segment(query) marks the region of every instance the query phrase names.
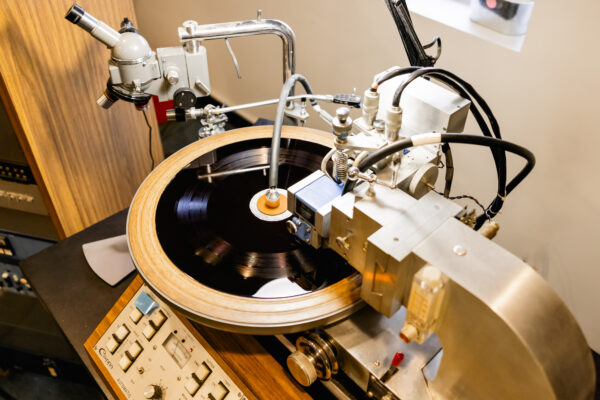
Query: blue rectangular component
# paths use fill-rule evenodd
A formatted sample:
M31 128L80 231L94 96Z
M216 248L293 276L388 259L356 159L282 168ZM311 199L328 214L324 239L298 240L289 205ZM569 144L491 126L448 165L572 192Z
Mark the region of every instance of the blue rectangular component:
M296 199L300 201L312 210L316 211L323 206L342 194L343 188L343 184L338 184L334 181L326 176L322 176L300 190L296 194Z
M143 290L135 301L135 305L138 309L141 312L145 315L151 314L157 307L158 309L158 304Z

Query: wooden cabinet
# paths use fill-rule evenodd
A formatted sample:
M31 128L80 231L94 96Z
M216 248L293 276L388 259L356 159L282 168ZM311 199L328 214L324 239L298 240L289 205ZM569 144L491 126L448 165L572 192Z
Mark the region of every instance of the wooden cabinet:
M104 90L108 76L107 65L109 51L85 32L64 19L65 14L72 4L72 0L48 1L26 0L5 0L0 3L0 94L20 143L40 190L57 235L62 239L128 206L138 186L150 171L149 132L142 115L131 103L118 102L109 110L101 109L94 101ZM80 5L113 27L118 27L123 17L128 17L136 23L132 0L106 0L102 1L81 1ZM152 152L157 163L162 159L162 148L153 109L146 111L152 127Z

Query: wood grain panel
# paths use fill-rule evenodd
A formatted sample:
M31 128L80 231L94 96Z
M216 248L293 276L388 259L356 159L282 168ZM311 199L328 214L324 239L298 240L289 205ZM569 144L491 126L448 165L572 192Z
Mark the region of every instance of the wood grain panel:
M312 399L283 368L258 342L253 336L229 333L198 325L196 329L225 361L242 381L248 386L259 399L290 399L307 400Z
M82 30L64 19L65 14L72 4L72 0L57 0L50 2L31 0L8 0L0 2L0 72L3 84L0 92L20 141L37 180L58 233L61 237L68 236L126 207L142 180L149 172L151 163L148 151L148 131L142 114L129 103L119 102L107 111L96 105L95 100L104 90L108 76L107 67L109 52L105 47ZM131 0L107 0L101 2L81 1L80 5L113 27L118 27L122 18L126 16L136 21ZM162 160L162 149L154 113L151 108L147 112L153 127L152 150L156 161Z

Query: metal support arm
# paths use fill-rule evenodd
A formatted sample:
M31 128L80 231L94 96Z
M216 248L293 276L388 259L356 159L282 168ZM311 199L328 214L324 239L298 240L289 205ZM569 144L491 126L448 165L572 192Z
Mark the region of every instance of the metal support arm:
M228 38L272 34L281 38L283 46L283 80L284 82L295 73L295 35L292 29L283 21L271 19L262 19L259 12L258 18L254 20L198 25L189 30L185 28L179 28L179 33L180 41L183 43L193 40L205 40L224 39Z

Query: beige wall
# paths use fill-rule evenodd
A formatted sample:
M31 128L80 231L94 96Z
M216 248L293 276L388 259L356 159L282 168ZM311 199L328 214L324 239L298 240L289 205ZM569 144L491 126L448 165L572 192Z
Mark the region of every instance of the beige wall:
M535 152L538 163L533 175L510 196L499 220L501 224L500 243L529 262L548 279L575 314L593 348L600 352L600 183L595 170L600 139L598 125L600 81L597 75L600 60L597 49L599 2L592 0L570 2L540 1L536 4L527 39L521 53L513 52L415 15L416 27L424 42L438 33L444 40L444 52L438 66L451 70L472 83L494 109L506 138L526 146ZM349 92L356 86L361 93L370 82L373 74L394 65L406 65L406 58L394 25L382 0L307 0L301 1L265 0L260 1L135 0L140 32L155 46L177 45L177 28L185 19L196 19L200 24L254 18L257 8L262 8L264 17L283 19L295 30L297 37L297 71L308 77L316 93ZM233 65L222 41L207 43L213 95L230 105L279 96L281 81L281 48L279 39L273 37L232 39L231 43L239 59L243 80L237 80ZM488 152L458 147L455 151L457 179L453 194L470 193L487 202L495 191L494 173ZM263 116L272 118L273 108L248 111L245 116L252 118ZM511 171L515 171L520 162L509 157L515 166ZM316 118L312 126L325 127ZM477 132L471 121L468 131Z

